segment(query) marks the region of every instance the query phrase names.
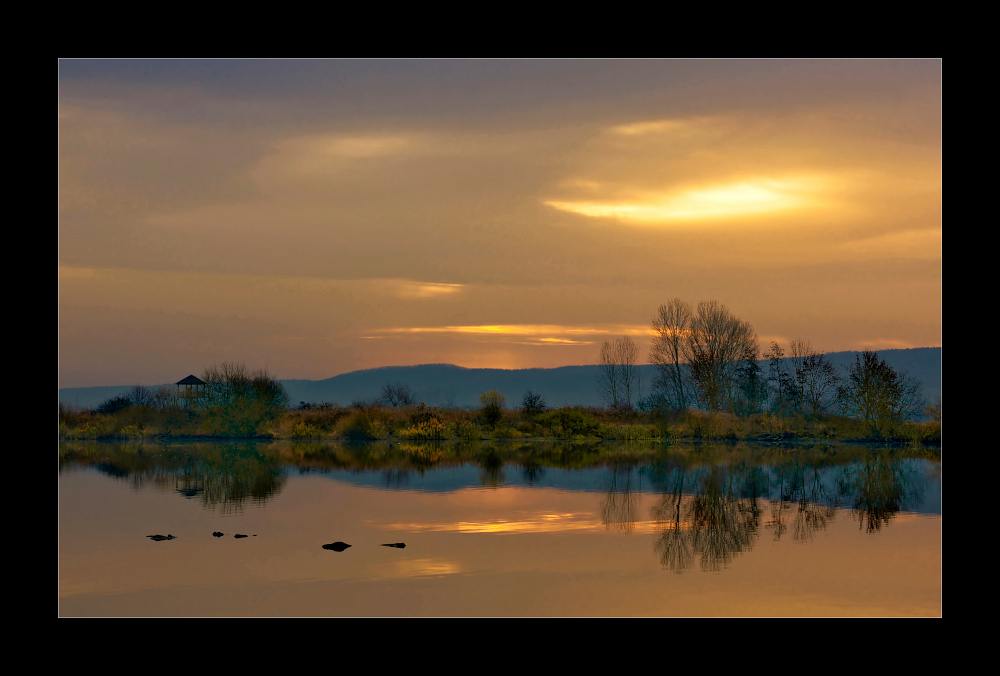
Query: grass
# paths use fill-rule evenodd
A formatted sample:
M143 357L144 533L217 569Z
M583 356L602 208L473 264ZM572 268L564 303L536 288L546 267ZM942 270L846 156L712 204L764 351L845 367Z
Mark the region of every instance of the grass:
M132 406L107 415L59 404L59 437L66 440L104 439L243 438L305 440L346 440L459 441L538 439L632 441L708 441L782 443L797 439L823 441L885 441L902 444L925 445L941 444L941 422L904 422L882 438L875 439L860 421L838 416L807 417L758 414L746 417L696 411L665 413L625 412L593 407L567 407L531 415L506 408L499 420L484 416L482 411L420 406L393 407L374 405L336 406L332 405L286 410L268 419L251 410L241 414L247 419L230 419L220 426L217 414L193 409Z

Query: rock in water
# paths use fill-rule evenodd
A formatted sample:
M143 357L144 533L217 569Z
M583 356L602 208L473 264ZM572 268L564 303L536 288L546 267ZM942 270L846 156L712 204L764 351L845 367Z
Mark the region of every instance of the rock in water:
M176 536L169 534L165 536L160 534L156 534L152 535L145 536L155 541L160 541L176 539Z
M401 543L397 543L383 544L381 546L387 547L400 548L401 549L406 547L405 543L399 542Z
M332 550L338 552L342 552L352 545L339 541L336 542L322 545L322 549Z
M213 532L213 534L212 535L217 538L225 536L224 535L224 533L220 532Z
M245 534L237 534L233 536L238 539L241 538L245 538L249 536Z

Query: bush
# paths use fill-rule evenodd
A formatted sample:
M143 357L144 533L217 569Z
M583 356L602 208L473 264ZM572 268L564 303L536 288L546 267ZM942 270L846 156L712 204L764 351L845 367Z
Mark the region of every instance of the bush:
M503 418L506 400L504 395L494 390L482 394L479 399L484 419L488 427L495 427Z
M462 421L458 426L456 432L458 437L466 441L478 440L482 437L482 433L478 425L467 421Z
M319 438L323 436L321 431L300 421L295 424L292 429L291 435L293 439L298 439Z
M102 402L98 407L94 409L95 413L103 415L111 415L127 408L133 404L131 400L128 396L118 395Z
M428 410L425 404L421 403L410 413L409 418L411 425L419 425L423 423L427 423L433 420L437 420L437 418L432 411Z
M588 436L596 435L600 426L599 421L579 411L571 409L560 409L548 412L535 419L537 423L551 428L557 436L575 436L579 435Z
M450 435L449 426L443 423L435 418L418 424L405 429L399 432L400 438L415 440L440 440L447 439Z
M526 417L531 418L540 414L544 413L547 407L545 402L541 395L528 390L522 399L522 412Z
M601 425L599 431L600 436L605 439L634 441L655 439L658 435L656 426L651 425Z
M357 440L366 439L383 439L389 436L388 430L384 422L375 418L368 410L361 410L354 414L348 421L344 428L344 433L348 438Z
M288 395L281 383L265 369L250 371L244 364L225 362L218 366L212 366L205 370L202 379L206 383L205 396L198 401L204 407L209 424L213 432L227 436L250 437L266 433L268 426L285 414L288 401Z

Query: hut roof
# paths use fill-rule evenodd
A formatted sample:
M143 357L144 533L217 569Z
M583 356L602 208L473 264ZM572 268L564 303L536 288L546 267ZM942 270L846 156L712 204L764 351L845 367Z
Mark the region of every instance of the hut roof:
M193 375L189 375L175 384L180 385L196 385L200 384L202 385L206 384L205 382Z

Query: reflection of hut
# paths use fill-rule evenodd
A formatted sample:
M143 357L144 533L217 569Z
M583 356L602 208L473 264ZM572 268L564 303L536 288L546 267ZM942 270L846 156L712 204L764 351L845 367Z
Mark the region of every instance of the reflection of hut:
M178 398L185 407L193 401L205 396L206 383L192 374L176 383Z

